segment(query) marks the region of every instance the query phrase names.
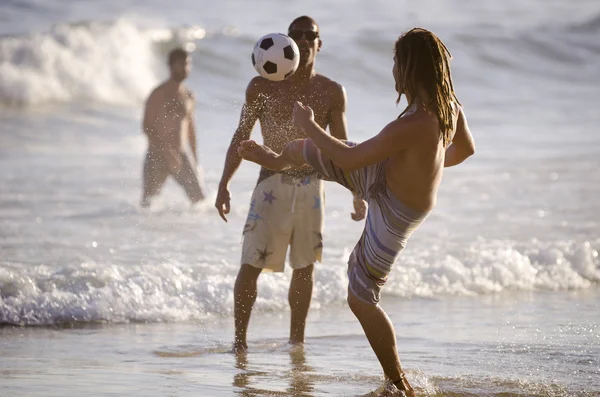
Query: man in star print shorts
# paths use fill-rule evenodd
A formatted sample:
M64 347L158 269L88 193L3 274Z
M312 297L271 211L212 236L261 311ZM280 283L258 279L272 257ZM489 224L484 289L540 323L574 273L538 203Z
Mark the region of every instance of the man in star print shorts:
M246 337L251 311L257 295L257 279L263 269L280 272L284 270L285 255L290 245L289 263L293 270L288 297L291 310L290 343L294 344L303 343L306 320L312 295L314 262L321 261L323 221L323 186L312 170L308 172L275 172L262 168L257 185L252 195L248 216L244 226L241 266L234 286L235 351L243 351L247 349ZM215 205L224 221L230 208L229 182L242 160L237 151L240 142L249 139L254 126L259 119L264 143L277 150L282 150L290 141L306 137L304 133L291 125L293 105L298 100L308 103L314 109L315 119L323 129L329 128L330 134L339 139L346 139L346 95L343 87L334 81L317 73L314 68L315 57L322 44L318 25L311 17L301 16L289 25L288 33L296 42L300 50L300 61L297 71L285 81L273 82L258 76L252 79L248 85L239 124L229 147ZM357 197L354 201L355 212L352 216L356 220L364 219L367 204Z
M302 269L317 261L321 261L324 206L323 185L319 179L310 175L273 173L263 168L250 202L250 208L243 232L244 236L242 252L242 262L267 271L283 272L288 245L290 246L289 263L292 269Z

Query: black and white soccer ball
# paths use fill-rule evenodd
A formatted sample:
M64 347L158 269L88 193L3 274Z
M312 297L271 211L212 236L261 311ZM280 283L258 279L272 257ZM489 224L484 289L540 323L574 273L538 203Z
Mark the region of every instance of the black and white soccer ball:
M260 38L255 45L252 54L252 63L258 73L263 77L273 81L281 81L292 75L296 70L299 64L300 56L297 44L287 35L280 33L270 33Z

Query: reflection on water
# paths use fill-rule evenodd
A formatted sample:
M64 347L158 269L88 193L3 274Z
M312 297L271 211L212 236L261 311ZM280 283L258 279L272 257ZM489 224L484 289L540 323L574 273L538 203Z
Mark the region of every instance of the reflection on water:
M290 346L288 350L290 361L290 368L281 372L282 376L280 379L289 383L286 389L288 392L281 392L265 390L257 386L260 382L257 378L270 375L263 371L258 371L252 370L252 364L249 360L248 356L248 352L237 352L235 367L240 371L233 376L233 384L237 395L245 397L260 396L278 396L283 395L297 397L306 397L311 396L314 391L313 381L311 377L314 372L312 367L307 364L305 350L303 345Z

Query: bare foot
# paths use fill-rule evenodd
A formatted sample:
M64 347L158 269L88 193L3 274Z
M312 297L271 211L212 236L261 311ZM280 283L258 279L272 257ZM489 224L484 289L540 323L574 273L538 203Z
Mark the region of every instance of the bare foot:
M252 140L247 140L241 142L237 150L239 155L246 160L254 162L268 169L279 171L289 167L288 165L284 163L280 156L269 148L263 145L258 144Z
M405 392L407 397L415 397L415 393L414 390L408 381L406 377L404 372L402 372L402 376L400 385L399 382L395 382L395 384L398 388L398 389L403 391Z

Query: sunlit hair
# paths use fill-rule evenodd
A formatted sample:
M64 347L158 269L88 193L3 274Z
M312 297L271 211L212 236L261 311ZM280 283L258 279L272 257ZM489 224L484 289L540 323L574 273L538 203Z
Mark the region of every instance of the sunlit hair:
M434 33L422 28L414 28L401 35L396 41L394 54L397 67L395 71L399 94L397 103L400 101L402 94L409 94L411 101L401 114L402 115L413 105L420 92L424 92L428 98L422 98L427 109L436 115L442 134L443 143L445 147L449 144L453 127L453 110L452 102L460 104L454 90L451 75L449 62L452 57L448 49Z

